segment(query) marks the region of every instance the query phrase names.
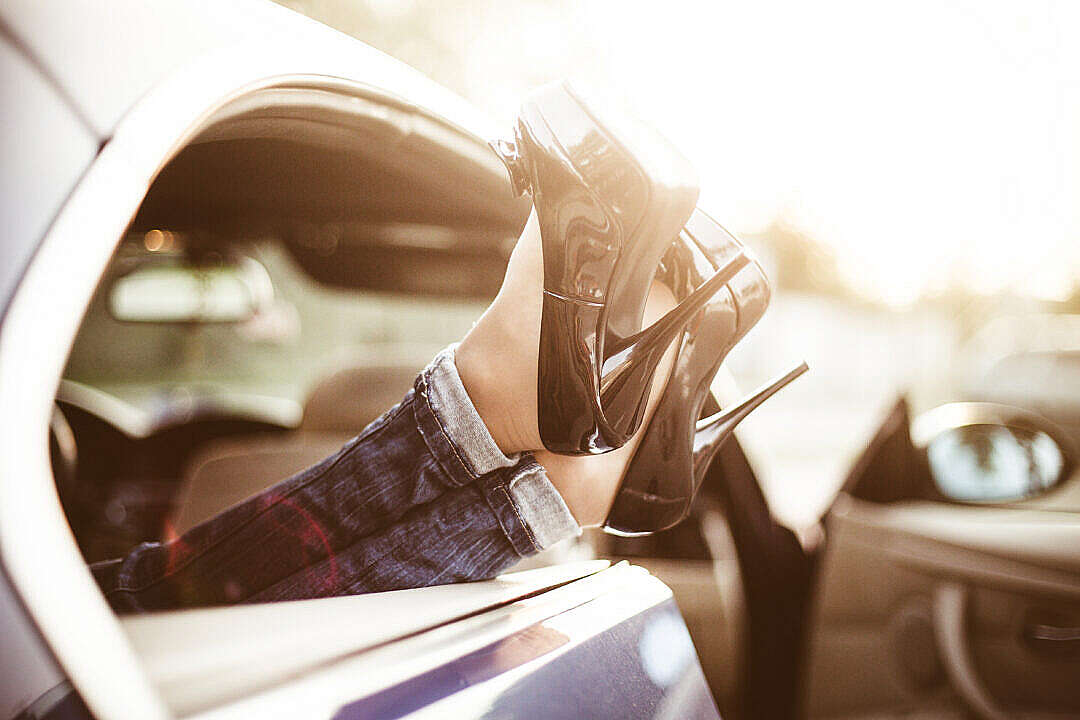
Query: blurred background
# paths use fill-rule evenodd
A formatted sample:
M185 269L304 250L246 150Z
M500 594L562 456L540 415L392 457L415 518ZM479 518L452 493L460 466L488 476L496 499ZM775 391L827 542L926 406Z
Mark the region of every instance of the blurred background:
M778 517L795 528L812 524L825 509L855 458L897 397L907 394L915 413L956 398L1024 405L1058 421L1080 439L1080 53L1080 4L1065 2L911 2L886 5L854 2L652 3L599 0L278 0L285 5L383 50L460 94L509 132L522 98L535 86L562 77L581 79L621 98L676 143L700 170L703 206L758 253L775 284L774 302L762 321L730 355L717 390L751 390L805 357L812 371L744 422L739 434ZM281 425L290 428L312 413L311 398L335 397L346 367L383 379L366 385L372 418L399 398L417 368L478 318L498 278L480 293L382 292L375 286L358 293L314 283L296 263L297 251L310 262L329 255L352 229L333 224L299 230L290 255L276 239L255 242L244 253L272 302L249 323L123 323L106 301L107 281L85 320L65 377L155 413L199 402L196 390L274 403ZM156 229L130 237L113 265L117 277L154 254L170 254L192 238ZM116 287L126 301L162 293L161 282L192 283L183 273L174 278L132 278ZM416 276L437 285L476 284L461 266L437 265ZM411 228L409 242L439 246L446 238L411 237L425 229Z
M917 411L952 398L977 397L1034 406L1069 424L1068 391L1051 400L1039 388L1071 389L1080 408L1080 341L1080 300L1080 137L1080 49L1069 40L1080 24L1080 6L1069 3L914 2L885 6L854 2L665 3L541 0L281 0L286 5L395 56L459 93L509 128L521 98L532 86L563 77L581 78L619 95L677 144L698 165L704 206L759 253L778 287L773 308L726 364L741 388L749 389L803 356L813 371L745 423L741 435L778 516L798 526L818 517L878 419L899 394L908 393Z
M797 526L819 515L884 411L900 394L908 393L917 411L945 400L976 396L1035 407L1067 424L1080 401L1080 268L1080 83L1079 6L1068 2L994 3L981 0L879 4L854 2L654 3L605 0L279 0L283 4L385 51L454 90L509 128L521 97L532 87L560 77L579 77L619 95L678 145L700 168L703 205L758 252L778 286L773 308L726 364L741 388L749 389L803 356L813 371L748 420L740 433L778 516Z

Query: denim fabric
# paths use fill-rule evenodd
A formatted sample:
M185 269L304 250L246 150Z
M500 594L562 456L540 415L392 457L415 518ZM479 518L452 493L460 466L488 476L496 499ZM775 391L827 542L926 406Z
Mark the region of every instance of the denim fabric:
M511 459L500 452L468 398L455 367L452 348L439 354L401 401L328 459L235 506L168 543L143 543L123 558L96 564L91 569L111 605L119 611L144 610L333 596L490 578L517 561L580 531L557 491L530 454Z
M468 471L476 477L496 469L515 465L520 458L520 453L511 457L502 453L472 404L458 372L454 361L456 345L452 345L436 356L420 378L424 384L423 391L433 415L439 420L440 428L465 462Z
M507 456L502 453L470 400L458 373L454 360L455 344L437 355L418 379L418 392L426 399L430 413L423 411L418 414L419 425L433 453L444 455L439 449L444 441L450 445L455 458L460 458L465 472L475 478L502 468L508 468L520 464L521 454ZM569 536L580 535L581 531L562 498L548 479L542 466L533 462L513 475L508 485L508 492L515 508L541 548L546 548Z

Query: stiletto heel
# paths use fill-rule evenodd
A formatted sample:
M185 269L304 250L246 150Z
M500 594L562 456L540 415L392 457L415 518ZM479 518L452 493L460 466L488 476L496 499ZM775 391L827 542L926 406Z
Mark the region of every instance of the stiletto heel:
M627 389L640 387L640 383L650 383L654 372L672 340L683 331L686 326L701 309L720 290L744 267L752 261L746 255L740 254L735 256L674 308L646 329L620 342L611 350L602 367L600 390L601 405L609 422L620 423L620 427L639 428L649 395Z
M523 106L512 139L491 144L508 169L515 192L531 192L542 235L544 274L538 381L539 431L545 448L563 454L596 454L620 447L637 429L641 415L636 408L648 394L651 378L647 363L636 363L639 372L624 374L628 381L616 395L634 410L607 416L601 395L601 375L607 347L615 347L640 332L645 301L660 258L695 206L698 193L696 175L690 164L661 137L623 117L608 116L600 123L587 103L565 83L540 88ZM659 335L640 338L642 344L659 341ZM670 340L679 329L667 330Z
M733 432L739 423L764 402L795 379L808 371L808 364L804 361L783 375L762 387L729 410L719 412L697 422L693 440L693 468L696 477L702 477L721 445Z
M742 245L706 214L697 210L663 258L659 279L670 286L680 300L691 296L719 275L716 269L726 267L733 258L747 258L722 291L714 295L683 330L669 380L640 443L626 471L605 524L605 529L619 535L642 535L672 527L685 517L710 461L737 424L766 399L806 370L805 363L733 408L698 423L711 380L729 351L757 323L769 303L769 284L759 264L751 260Z

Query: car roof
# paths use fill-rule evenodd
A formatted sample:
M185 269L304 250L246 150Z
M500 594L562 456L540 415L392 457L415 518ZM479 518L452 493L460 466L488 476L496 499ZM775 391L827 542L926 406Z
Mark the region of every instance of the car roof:
M461 98L406 65L353 38L267 0L47 0L5 0L0 5L0 77L4 102L0 110L5 131L0 146L7 161L0 168L0 213L10 220L0 232L0 317L22 273L54 217L102 147L112 138L119 123L144 96L190 66L244 62L244 57L265 56L268 47L280 50L276 72L288 72L293 61L331 69L335 77L365 86L435 116L481 141L494 135L490 121Z
M463 99L404 64L355 39L296 12L264 0L112 0L105 4L92 0L6 0L0 7L0 18L76 106L92 130L105 139L126 111L145 93L183 65L214 53L254 44L277 45L292 51L336 55L350 79L392 92L406 102L422 107L481 138L492 135L487 120Z

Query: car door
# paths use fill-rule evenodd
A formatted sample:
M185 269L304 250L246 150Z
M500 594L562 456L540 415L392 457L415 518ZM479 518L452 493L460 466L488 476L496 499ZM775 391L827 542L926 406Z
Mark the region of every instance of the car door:
M594 560L509 574L491 581L323 599L159 613L123 618L123 628L173 716L212 719L321 717L339 720L410 717L567 718L665 717L714 719L718 717L687 630L668 588L640 568Z
M500 163L487 151L468 107L396 62L277 7L252 3L211 13L212 3L183 5L139 1L100 11L94 4L40 3L4 7L4 18L62 87L76 91L89 124L108 132L107 140L50 223L45 202L24 209L26 226L46 233L25 274L2 274L0 293L18 284L0 322L0 576L0 625L4 631L3 708L24 717L168 718L173 717L498 717L718 717L689 635L667 586L641 569L601 562L521 573L486 582L350 597L184 611L120 619L110 611L83 560L58 498L47 446L47 429L64 363L99 278L163 167L202 132L214 143L237 136L212 134L240 129L263 140L270 120L292 121L288 139L298 145L297 125L321 137L313 146L342 152L352 141L403 172L406 150L427 155L409 167L442 188L448 209L461 211L461 196L517 217ZM43 178L62 200L82 165L72 162ZM172 41L145 64L142 42ZM371 187L406 196L410 187L379 181ZM355 202L381 197L374 192L347 194ZM245 33L259 41L245 46L232 39ZM368 166L353 164L350 177ZM31 173L23 163L10 171Z
M1026 499L1001 499L991 502L953 499L927 488L932 471L929 458L912 439L907 405L898 403L856 466L825 519L825 542L818 561L811 609L803 700L806 714L812 718L973 717L994 720L1017 717L1080 717L1080 522L1080 476L1070 463L1053 487Z

